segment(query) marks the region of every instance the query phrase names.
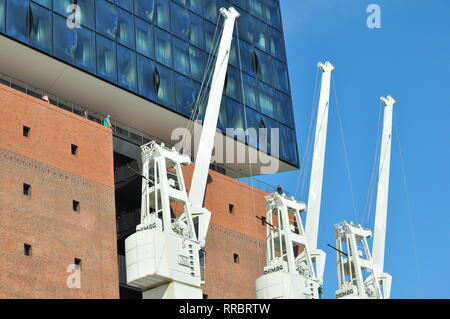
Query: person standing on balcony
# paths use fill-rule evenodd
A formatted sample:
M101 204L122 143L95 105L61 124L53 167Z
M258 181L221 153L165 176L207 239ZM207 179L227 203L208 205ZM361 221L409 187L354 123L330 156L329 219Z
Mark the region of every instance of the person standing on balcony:
M110 121L110 115L107 115L107 116L104 120L103 124L104 126L109 128L112 129L112 127Z

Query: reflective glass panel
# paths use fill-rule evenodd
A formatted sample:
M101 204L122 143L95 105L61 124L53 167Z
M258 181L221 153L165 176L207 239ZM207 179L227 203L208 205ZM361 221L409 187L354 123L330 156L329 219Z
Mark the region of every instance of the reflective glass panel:
M123 87L127 89L133 91L137 91L136 75L137 77L136 64L136 56L134 52L118 44L117 49L118 75L118 84Z
M142 18L147 20L151 22L153 21L155 10L155 5L154 0L145 0L147 1L139 0L134 0L134 6L135 14Z
M165 0L154 0L155 6L155 15L153 21L153 23L164 29L168 31L170 31L170 20L169 5L169 1Z
M239 70L235 68L230 66L229 65L226 77L226 82L225 91L226 95L235 99L239 101L241 101L241 92L242 88L241 87L240 75Z
M43 6L48 7L46 8L52 9L52 0L32 0L37 3L38 3Z
M30 20L29 22L31 27L30 30L30 44L39 49L50 54L52 50L52 15L51 11L33 3L31 3L30 8Z
M285 161L291 163L298 166L299 162L298 155L295 131L286 127L282 125L280 127L281 150L280 153L280 158Z
M66 22L66 18L60 16L56 14L53 14L53 54L57 57L63 60L73 64L74 63L75 51L77 47L77 35L75 29L68 28Z
M255 147L253 148L258 148L258 143L259 129L261 125L261 118L260 113L257 112L252 109L247 107L246 110L247 132L248 130L247 142L249 145Z
M187 76L190 76L190 64L189 45L185 42L178 39L174 37L172 40L173 43L174 67L175 70Z
M192 109L196 100L196 92L193 87L192 80L186 77L176 73L175 78L176 101L177 111L180 113L188 117L190 117Z
M96 0L96 31L104 35L113 39L116 39L116 36L118 28L118 15L115 6L109 2L105 0Z
M261 82L259 82L259 99L261 111L262 113L271 117L271 118L275 118L274 101L274 97L275 93L273 88Z
M286 64L280 62L275 59L273 59L274 73L274 80L275 87L281 90L286 93L289 93L289 84L288 73Z
M20 41L24 42L28 42L28 23L29 1L27 0L10 0L7 2L6 19L6 27L7 34Z
M205 67L206 61L205 63L206 55L203 51L191 46L189 49L190 62L191 74L192 78L200 82L202 82L204 77Z
M133 12L133 0L115 0L115 3L125 9L129 11ZM140 2L146 2L141 0Z
M138 90L139 94L152 100L156 101L157 97L156 92L156 87L155 83L157 80L155 77L155 67L154 62L138 54L137 58L138 80L138 86L139 86Z
M156 60L170 67L174 66L173 65L172 58L172 50L171 35L168 33L158 28L155 28L155 50Z
M94 24L94 1L90 0L79 0L75 1L71 0L53 0L53 7L54 11L66 17L70 16L75 15L75 8L78 8L79 12L78 12L81 24L90 28L93 28ZM101 2L97 0L96 2L98 3ZM73 6L77 5L78 7Z
M258 68L258 78L269 84L272 84L273 80L272 65L272 59L269 55L262 52L263 51L255 50L256 56L257 54Z
M203 0L203 6L204 10L203 10L205 18L206 18L212 22L216 23L217 19L218 19L219 9L217 2L217 0Z
M229 99L228 98L227 102L228 127L233 129L236 130L240 129L244 131L245 131L245 123L244 110L243 105L233 100ZM238 140L240 140L245 142L245 136L238 134L240 135L237 135Z
M5 28L5 1L7 0L0 0L0 32L4 32Z
M101 77L109 81L116 83L117 79L116 62L116 44L112 41L105 38L101 36L97 35L96 39L97 47L97 74Z
M284 124L292 128L294 128L294 117L292 103L290 98L284 94L277 91L276 96L276 101L278 117L279 121L280 121Z
M190 16L188 11L186 7L182 7L172 2L171 3L171 14L172 28L172 32L183 40L187 41L189 40L190 22Z
M256 79L244 73L243 76L244 86L245 104L251 107L256 110L259 110L259 103L258 94L257 83Z
M286 60L285 47L282 34L274 29L270 28L268 28L268 37L269 45L268 43L269 48L268 48L270 53L274 56L282 60Z
M95 38L94 33L86 28L82 27L76 29L77 37L77 46L75 54L75 64L79 67L87 71L94 73L96 72L96 66L95 43Z
M205 46L204 30L203 23L203 19L192 13L189 13L190 17L189 41L194 45L204 50Z
M126 11L121 9L117 9L118 17L118 28L116 34L116 40L129 48L134 49L135 45L134 26L134 18L131 14Z
M135 21L136 27L136 50L140 53L148 57L153 58L154 56L154 49L153 28L151 24L144 21L138 18L137 17Z
M171 70L157 63L157 71L159 75L159 86L157 92L158 102L170 108L175 110L174 104L174 72Z

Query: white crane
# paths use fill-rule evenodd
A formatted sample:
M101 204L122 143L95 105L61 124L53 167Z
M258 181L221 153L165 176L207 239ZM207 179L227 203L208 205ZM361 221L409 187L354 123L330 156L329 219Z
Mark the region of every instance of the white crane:
M319 62L318 66L322 72L322 79L316 126L311 178L308 203L308 210L305 204L285 196L280 187L277 192L266 197L267 250L267 261L263 276L259 277L256 281L257 299L321 299L321 286L323 282L323 275L326 253L317 248L317 242L319 223L326 140L328 119L328 111L330 95L331 72L335 69L329 61L324 64ZM304 228L299 214L307 210L306 228Z
M386 98L382 97L381 100L384 105L384 119L381 144L378 185L376 205L375 228L373 242L373 253L371 254L369 249L368 240L372 235L371 231L362 227L361 225L356 226L352 223L343 222L335 226L336 238L338 285L338 289L336 292L336 299L389 299L391 287L392 277L388 273L384 273L384 263L386 228L389 182L391 149L392 129L393 107L396 102L390 95Z
M164 144L159 145L154 141L142 146L142 185L141 222L136 228L136 232L125 240L127 284L143 289L143 298L148 299L168 298L185 299L202 299L201 252L205 242L211 214L203 205L203 201L216 130L228 63L235 21L241 15L232 7L228 9L221 8L220 13L225 20L209 95L190 192L188 196L181 167L190 164L190 158L164 146ZM173 206L183 207L184 211L177 219L170 213ZM154 173L150 180L151 171Z

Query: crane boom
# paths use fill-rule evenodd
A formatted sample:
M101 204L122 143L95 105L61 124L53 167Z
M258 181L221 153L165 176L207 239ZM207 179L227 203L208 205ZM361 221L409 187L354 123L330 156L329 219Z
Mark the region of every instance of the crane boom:
M306 232L306 237L311 249L317 249L317 242L319 225L323 175L325 155L326 140L328 121L328 115L330 96L331 73L335 68L329 61L324 64L320 63L318 65L322 72L322 79L316 126L313 157L311 171L309 195L307 204L308 208L307 212L305 232Z
M219 114L224 87L230 52L235 21L240 15L234 8L227 9L223 8L219 11L225 18L224 27L217 58L204 120L203 126L196 158L194 171L191 183L189 198L193 210L197 210L202 209L205 192L209 168L214 144L214 140Z
M380 157L379 170L378 188L377 192L376 209L373 245L373 262L378 268L378 272L383 272L384 265L385 245L386 232L387 212L388 200L389 180L390 168L391 146L392 129L393 107L396 102L390 95L386 98L384 97L380 98L384 105L384 120L382 136Z

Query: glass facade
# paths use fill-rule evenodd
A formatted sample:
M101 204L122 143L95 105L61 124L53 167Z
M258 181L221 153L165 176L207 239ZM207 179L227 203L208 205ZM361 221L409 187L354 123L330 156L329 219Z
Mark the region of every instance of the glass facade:
M185 116L189 117L202 83L207 61L212 52L214 36L223 23L218 17L220 7L235 6L241 14L235 31L219 123L219 127L225 133L227 128L279 128L281 140L279 153L282 160L295 166L299 165L288 72L282 27L279 0L49 0L0 0L0 32L45 53ZM265 136L246 137L246 143L272 153L270 142L265 145L260 145ZM73 28L73 21L79 22Z

